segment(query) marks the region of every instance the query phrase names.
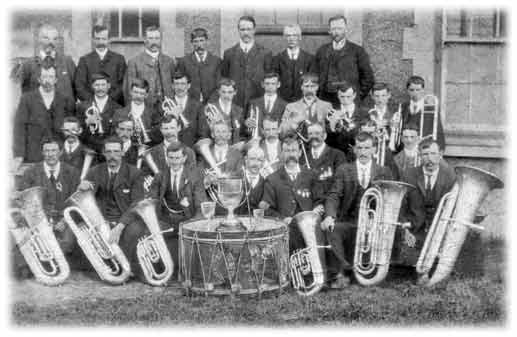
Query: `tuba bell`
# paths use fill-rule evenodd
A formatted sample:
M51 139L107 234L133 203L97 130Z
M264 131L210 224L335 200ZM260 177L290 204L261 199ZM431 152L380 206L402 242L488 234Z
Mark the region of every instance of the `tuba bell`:
M137 213L144 222L149 230L151 234L138 240L137 247L137 257L147 283L154 286L161 286L165 285L172 275L174 271L174 264L166 244L159 226L159 222L156 213L156 207L157 201L153 199L144 199L139 202L133 207L131 211Z
M467 166L459 166L455 168L457 180L451 191L443 196L438 206L430 228L428 232L415 269L419 275L419 284L431 286L447 278L451 272L470 228L482 230L481 226L472 224L477 210L490 191L497 188L503 188L504 184L498 177L481 169ZM434 271L431 270L435 266Z
M50 286L58 285L64 282L68 277L70 273L70 269L68 264L53 232L53 229L48 220L43 207L43 188L38 186L17 192L13 202L17 207L11 208L10 213L11 216L9 229L27 264L38 282ZM17 219L22 219L25 221L17 221Z
M353 268L355 277L359 283L366 286L378 284L387 276L396 229L396 226L401 224L397 222L402 201L405 194L409 188L414 188L412 185L396 181L381 180L373 182L374 186L365 191L361 199L360 204L355 247Z
M79 245L101 279L112 284L121 284L127 280L130 275L130 266L126 257L118 245L114 243L111 244L106 241L110 233L110 229L109 225L103 216L96 202L93 191L90 190L86 191L77 191L68 198L66 202L69 206L64 209L64 218L76 237ZM80 217L80 221L75 221ZM75 212L75 216L71 215Z
M326 267L325 252L321 248L330 248L330 246L324 246L320 244L324 241L324 235L320 227L321 218L317 213L310 211L305 211L297 214L293 217L304 239L306 247L295 252L290 257L290 273L291 281L298 294L302 296L310 296L319 292L326 282ZM307 276L313 280L306 281Z

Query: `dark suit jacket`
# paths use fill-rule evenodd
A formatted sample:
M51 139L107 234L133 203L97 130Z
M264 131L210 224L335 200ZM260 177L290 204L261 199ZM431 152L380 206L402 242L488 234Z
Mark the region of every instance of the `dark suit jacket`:
M61 134L60 131L65 116L73 116L74 112L74 105L72 100L56 91L54 99L49 109L46 108L42 97L38 89L25 93L21 97L15 116L13 135L13 152L15 157L23 157L25 162L37 162L42 160L41 147L42 138L51 136L60 138Z
M252 48L248 51L247 55L243 52L238 43L229 49L225 50L223 60L221 66L221 75L236 81L237 93L233 102L242 107L246 107L249 101L254 98L261 96L264 92L261 84L265 73L272 69L272 53L261 45L255 42Z
M325 44L318 49L316 53L314 65L312 71L319 74L319 91L332 92L336 92L335 88L329 88L329 82L345 81L353 85L357 88L358 98L362 100L367 96L374 83L374 75L370 63L369 57L365 50L360 46L348 40L345 45L341 50L337 52L337 56L338 62L334 65L330 65L331 54L333 51L332 43ZM335 69L333 72L331 69Z
M163 141L163 138L159 129L159 125L162 118L159 111L146 104L141 118L147 133L152 142L148 145L155 145ZM117 121L128 118L132 119L130 112L131 112L131 106L130 104L125 107L116 110L113 116L113 121L116 125ZM135 133L135 139L136 137L136 131Z
M314 209L314 207L323 202L323 195L320 184L313 172L303 168L293 183L282 165L276 172L267 177L265 182L263 200L271 206L265 211L266 215L282 218L294 216L298 207L302 211L309 211Z
M61 161L77 169L81 172L83 165L85 157L85 151L87 147L81 143L79 145L73 152L69 153L66 152L66 149L63 149L61 156ZM101 156L100 153L97 153L91 163L91 168L98 164L101 159L99 157Z
M74 62L70 56L57 53L54 62L56 69L57 80L56 87L56 91L70 100L75 103L75 99L74 76L76 67ZM21 71L21 83L22 93L33 91L39 87L39 72L42 61L39 56L34 56L23 63Z
M394 157L394 162L396 166L396 172L392 172L394 173L394 177L397 181L398 180L402 179L402 177L406 176L409 170L414 167L415 159L415 157L409 157L407 156L405 151L401 151L396 155Z
M232 135L230 145L246 139L246 128L244 124L244 114L243 109L239 106L232 103L231 111L229 116L225 115L224 116L225 121L230 127ZM199 116L199 121L198 132L199 138L211 138L211 133L210 128L205 113L206 105L202 110ZM222 112L221 106L219 104L219 100L217 100L210 103L213 104Z
M163 143L161 143L151 148L150 153L156 165L161 173L169 169L166 159L165 154L166 149ZM196 157L195 153L188 145L185 149L187 157L186 161L184 165L185 165L186 170L190 171L196 169ZM152 173L148 165L144 161L141 168L144 175L149 175Z
M78 64L75 75L75 85L77 93L77 98L82 101L90 101L93 97L94 94L91 85L91 78L92 74L102 72L106 73L110 78L110 85L109 96L116 102L121 105L124 105L123 92L123 82L126 71L126 62L124 56L123 56L108 49L102 61L95 50L79 58Z
M135 167L124 162L123 161L114 182L113 191L116 203L120 210L122 215L119 221L125 224L129 224L132 219L129 214L126 214L132 203L139 201L144 198L144 193L142 177L140 171ZM109 179L107 163L102 163L90 169L85 179L94 185L94 190L97 203L103 213L105 215L108 192L108 185Z
M301 49L300 48L297 60L296 59L293 71L287 50L285 50L273 57L273 71L279 74L281 85L279 90L279 94L286 102L293 102L302 98L301 83L301 76L305 73L309 72L314 66L314 55L313 55Z
M97 132L92 134L89 127L85 124L86 118L85 112L92 104L93 98L89 99L86 101L82 102L77 105L76 114L81 123L83 130L81 137L82 143L101 154L103 147L103 143L106 138L114 134L116 126L114 116L116 110L122 109L122 107L110 97L109 97L101 114L103 131L102 135Z
M411 168L401 180L416 187L416 188L409 190L404 199L401 207L400 216L401 223L409 221L411 224L410 230L417 238L421 243L424 241L427 231L431 225L436 208L443 195L451 190L456 180L456 176L453 169L445 163L441 163L436 181L431 192L430 199L434 209L430 213L426 212L424 200L425 196L425 181L422 166Z
M62 217L62 212L65 206L65 202L68 197L76 191L78 183L79 183L80 171L73 167L61 161L59 174L56 178L56 186L61 185L61 191L57 187L56 191L55 210L49 210L49 197L47 193L51 183L44 170L43 162L39 162L25 171L20 183L19 190L23 190L31 187L40 186L44 188L46 192L43 199L45 210L48 216L52 215L53 217L57 214L49 214L56 210L58 213L57 219Z
M201 174L196 170L189 170L188 168L184 167L180 180L179 199L187 198L189 205L188 207L181 206L181 209L183 211L182 218L186 220L200 215L200 206L201 202L206 201L206 197ZM168 187L170 187L171 181L170 170L168 169L159 173L154 179L151 188L150 194L153 198L157 198L160 202L160 206L158 209L160 220L170 223L171 218L175 218L176 217L171 215L164 203L164 198ZM175 223L176 227L179 223ZM180 209L175 209L179 211Z
M279 95L277 95L270 112L266 112L265 104L265 100L264 96L259 97L255 99L251 100L249 106L246 111L246 115L245 119L250 118L251 109L253 109L253 115L255 118L255 107L258 107L259 113L258 120L259 118L259 135L262 136L262 124L265 118L265 117L272 118L280 123L283 114L286 106L287 102L282 99ZM245 126L246 133L250 138L252 135Z
M149 85L149 93L146 100L146 104L151 107L155 107L161 100L165 96L172 97L173 93L172 82L172 77L176 68L176 63L175 59L164 54L160 53L158 57L158 63L156 63L154 59L144 51L128 61L128 63L124 86L125 90L125 100L126 104L130 104L130 90L131 82L136 78L144 79L148 81ZM159 97L158 86L161 84L163 92L163 96Z
M325 210L327 215L337 218L338 221L346 221L351 222L356 226L357 217L359 212L358 208L360 197L361 187L358 180L358 176L356 162L344 164L337 169L334 182L329 190L325 204ZM392 180L392 174L388 168L379 166L373 161L372 162L369 183L369 188L374 180Z
M265 180L261 175L257 184L254 188L251 188L250 182L246 178L246 186L249 191L249 195L248 196L251 215L253 216L253 210L259 208L258 206L263 197ZM235 209L235 214L248 216L248 202L245 201L242 205Z
M183 125L179 135L179 139L186 145L190 147L194 146L194 145L198 139L198 127L200 115L203 113L203 107L198 98L191 95L189 95L187 99L185 107L182 115L187 119L188 123L188 128ZM159 109L160 113L160 116L164 116L164 112L160 105ZM174 97L170 99L172 99L176 103L177 103Z
M204 104L213 96L217 88L218 83L221 77L220 68L222 59L208 52L204 62L198 62L196 56L192 53L181 58L178 61L177 69L184 73L188 74L191 80L191 84L189 92L191 96L199 102L200 102L200 93L203 99L201 103Z
M138 157L138 151L139 145L136 143L132 141L130 146L127 150L123 155L122 160L126 163L130 165L136 166L137 165Z
M413 124L420 128L421 113L418 112L412 115L410 113L410 103L411 102L407 101L402 104L402 110L403 127L408 124ZM433 131L433 115L425 113L424 116L424 121L423 136L431 135ZM445 150L445 140L442 121L441 122L441 117L439 114L437 129L437 141L441 149Z
M346 162L346 158L343 152L337 149L329 147L327 144L318 159L314 159L312 152L310 149L306 151L308 160L312 170L316 176L319 181L321 182L323 191L326 192L330 189L331 185L334 180L334 176L337 170L340 165ZM330 177L327 172L331 173Z

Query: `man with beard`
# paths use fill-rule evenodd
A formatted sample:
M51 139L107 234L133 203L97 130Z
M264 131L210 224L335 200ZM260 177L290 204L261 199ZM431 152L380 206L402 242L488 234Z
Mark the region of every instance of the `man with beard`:
M84 144L101 154L104 140L113 133L113 116L116 110L123 108L112 98L108 94L111 87L111 82L109 76L105 73L95 73L87 76L91 79L91 86L94 95L77 105L77 114L81 121L84 128L84 133L82 137ZM98 114L94 114L92 107L98 110ZM85 114L88 109L88 115Z
M220 74L221 58L209 52L206 48L208 41L208 34L206 29L202 28L195 28L191 34L191 41L193 48L193 53L182 58L178 59L178 64L177 69L189 76L191 80L190 95L202 104L206 104L209 99L216 93L217 85L221 76Z
M297 24L292 24L284 27L283 35L287 43L287 48L280 53L274 56L273 61L273 70L280 75L280 84L279 95L285 100L290 103L298 100L302 98L302 92L299 84L302 75L309 72L313 66L314 56L300 48L300 44L302 37L302 32L301 27Z
M45 61L39 69L39 87L32 91L24 93L21 98L14 118L13 143L13 150L15 167L18 167L22 162L29 163L38 162L43 159L40 145L43 138L48 137L58 137L65 116L73 116L74 112L74 102L56 90L56 84L57 80L56 69L52 64Z
M113 120L129 119L133 120L134 134L135 142L140 145L144 144L152 146L161 142L162 138L158 129L158 125L161 118L159 111L147 102L147 98L149 94L149 83L144 79L135 78L131 84L131 100L129 104L123 108L116 110L113 116Z
M281 164L280 156L281 150L281 143L279 139L279 120L273 120L268 117L265 117L262 123L262 129L264 137L260 142L260 146L263 150L265 155L265 169L271 173L275 171Z
M148 94L145 99L146 105L152 108L156 108L162 101L165 96L172 97L173 93L172 88L172 77L176 67L176 61L172 58L162 53L161 50L162 37L159 28L155 26L150 26L145 29L144 46L144 51L128 61L126 80L126 91L125 100L128 105L133 98L132 94L132 84L136 78L147 80L149 87Z
M127 118L123 118L115 121L115 135L121 140L122 144L122 160L127 163L134 166L136 166L139 155L139 144L135 141L133 136L134 132L134 120Z
M117 137L111 137L105 140L103 153L106 161L90 169L85 179L79 184L78 189L84 191L93 190L97 203L104 218L109 222L111 229L109 242L119 243L122 250L129 260L132 270L137 270L138 264L135 252L139 232L135 234L132 230L125 230L126 226L135 221L139 222L138 226L128 226L128 229L133 229L139 226L146 227L138 218L129 212L130 205L144 198L143 181L139 170L135 167L126 163L122 160L122 149L123 143L121 139Z
M54 138L43 138L40 150L42 153L43 161L36 164L25 171L20 183L19 190L40 186L44 188L43 206L45 214L53 228L54 233L63 252L67 257L74 250L75 242L75 238L72 232L62 219L66 199L75 191L79 182L79 171L73 167L58 160L62 151L60 142ZM23 277L28 275L28 266L18 249L13 247L12 251L13 255L13 270Z
M237 93L234 103L243 108L247 108L251 99L261 96L263 92L261 85L265 73L270 72L272 67L272 53L254 41L256 24L255 19L251 16L241 16L238 22L238 28L240 39L239 43L224 51L223 60L221 66L221 76L235 80Z
M61 161L81 171L82 170L86 153L89 150L86 146L82 144L79 137L83 131L77 118L73 117L65 117L61 130L64 139L63 150L61 154ZM95 166L97 159L97 154L95 154L91 163L91 167Z
M62 55L58 52L57 47L59 39L59 34L57 28L51 25L45 24L40 27L38 34L38 50L37 55L24 62L21 68L21 85L22 93L27 93L36 90L40 85L40 76L42 65L51 65L55 68L56 78L56 91L69 100L75 103L74 76L76 67L71 57L67 55Z
M253 210L259 208L259 204L262 199L264 190L264 178L261 176L260 171L264 163L264 152L259 146L253 146L249 148L245 157L245 164L243 176L245 189L249 199L236 209L234 214L243 215L253 214Z
M306 73L301 78L301 87L303 95L303 98L295 102L287 104L280 126L281 133L284 134L292 132L301 129L304 137L306 137L303 130L305 126L317 121L324 124L326 117L332 106L329 102L323 101L316 96L318 89L318 75L311 73Z
M243 109L234 103L234 98L236 94L236 86L233 80L222 78L219 83L218 90L219 98L215 101L210 102L204 107L204 111L200 114L199 121L199 138L206 138L210 137L211 131L215 122L222 120L228 125L231 133L230 144L234 144L246 138L246 134L244 128L244 114Z
M428 138L420 142L418 147L421 160L421 165L412 168L408 170L406 175L402 177L402 181L417 187L409 190L404 199L400 213L400 222L410 222L410 228L399 229L397 233L398 239L394 249L400 248L401 263L412 266L415 265L429 229L431 225L438 205L443 195L451 190L456 180L456 176L452 168L448 166L442 158L443 152L438 143L430 138Z
M358 101L363 100L368 94L374 82L374 75L370 63L369 57L365 50L360 46L346 39L347 23L346 19L342 14L329 18L329 33L332 39L331 43L325 44L318 49L316 53L314 65L312 71L319 74L320 86L319 98L337 104L337 85L339 82L346 81L358 89Z
M340 150L344 152L349 163L355 160L353 152L354 139L359 131L361 126L369 120L369 116L366 110L355 104L356 92L353 86L345 82L338 86L337 96L340 104L334 105L333 114L328 116L327 138L326 143L330 146Z
M360 202L364 192L370 187L373 181L382 179L391 180L392 174L388 168L377 165L373 159L375 148L374 139L369 133L361 132L356 135L354 150L356 158L354 162L341 165L336 172L334 181L328 193L325 205L326 218L321 223L322 230L326 232L328 240L332 247L332 253L328 262L328 270L334 280L330 286L332 288L341 288L349 284L349 279L344 272L350 273L354 254L355 240Z
M283 165L276 171L266 178L263 197L258 206L265 210L265 215L277 217L283 220L284 223L289 226L289 249L290 253L297 249L305 247L303 238L298 228L296 223L292 221L294 216L303 211L313 211L322 214L324 210L323 203L323 195L320 184L313 172L305 168L300 167L298 161L301 154L300 146L295 136L289 135L282 140L282 152L281 157Z
M92 40L94 48L92 52L80 57L75 75L75 85L77 93L77 98L81 101L91 101L95 93L95 87L92 88L94 81L93 74L105 73L109 79L110 85L108 89L110 98L119 105L124 105L123 90L123 82L126 71L126 62L123 56L108 49L109 33L107 27L102 25L95 25L93 28L93 36Z
M162 115L171 114L181 121L181 128L179 137L184 144L190 147L194 145L197 140L198 124L199 114L202 113L202 106L200 102L192 96L190 95L191 81L189 76L185 73L179 72L175 72L173 76L173 83L174 95L171 99L173 103L173 107L169 107L169 110L163 111L163 107L160 107L162 111Z
M307 153L308 161L311 169L315 174L322 185L323 192L326 193L329 189L333 181L334 175L340 165L345 163L346 159L344 153L325 144L325 142L327 135L324 126L317 122L312 124L308 128L308 133L310 149Z

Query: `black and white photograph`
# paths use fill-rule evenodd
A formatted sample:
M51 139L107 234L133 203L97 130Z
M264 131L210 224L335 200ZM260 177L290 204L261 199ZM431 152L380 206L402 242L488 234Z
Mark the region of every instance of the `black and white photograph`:
M115 2L10 4L4 8L3 140L5 231L4 252L5 324L12 333L38 329L138 328L207 329L279 329L322 328L345 334L351 329L394 329L437 328L506 330L511 327L510 238L513 226L510 215L511 105L511 9L502 2L377 4L340 2L267 4L255 2Z

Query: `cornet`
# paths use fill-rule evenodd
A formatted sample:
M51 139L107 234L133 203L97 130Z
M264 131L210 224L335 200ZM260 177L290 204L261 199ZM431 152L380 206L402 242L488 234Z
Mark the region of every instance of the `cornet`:
M135 125L135 129L139 129L140 132L137 135L137 140L139 144L144 144L152 142L145 128L145 126L142 120L141 116L137 117L133 116L134 123Z
M387 131L386 127L379 127L380 122L377 118L377 110L374 108L367 111L370 116L370 121L367 128L374 128L373 135L377 140L377 150L375 156L377 165L384 166L385 161L386 147L386 139L388 139Z
M178 106L172 99L166 96L165 97L161 106L166 115L170 114L175 115L176 115L175 109L176 111L178 107ZM185 118L181 111L177 112L177 114L180 119L184 127L184 128L188 128L189 124L189 122L186 117Z
M256 125L253 127L248 129L248 130L252 135L251 139L254 140L260 140L259 129L259 118L260 114L259 107L255 106L251 106L250 109L250 117L255 120Z
M354 123L352 118L348 118L348 117L345 112L341 118L337 118L341 113L341 111L338 111L334 109L330 109L328 113L326 118L331 126L331 130L332 130L332 126L335 122L334 129L334 130L339 132L340 131L344 129L345 131L349 131L355 128L355 123Z
M94 134L98 132L101 136L104 132L102 124L102 120L99 109L93 101L92 104L85 112L86 120L86 122L90 122L89 126L90 126L91 133Z
M218 121L223 120L224 120L224 118L221 111L217 108L217 106L211 103L208 103L205 108L204 111L208 124L211 125Z

